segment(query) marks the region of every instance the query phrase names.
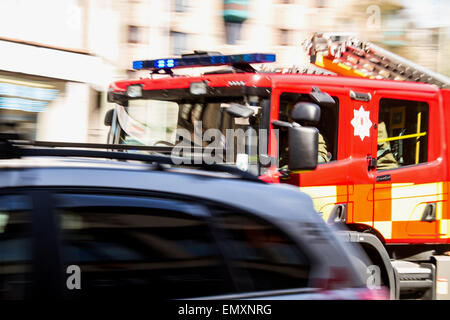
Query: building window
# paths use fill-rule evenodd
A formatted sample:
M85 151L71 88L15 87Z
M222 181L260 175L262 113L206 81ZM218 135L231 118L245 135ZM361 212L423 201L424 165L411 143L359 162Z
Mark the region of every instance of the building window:
M129 27L128 25L128 42L131 43L139 43L140 41L140 29L139 27L130 25Z
M171 50L172 54L176 55L180 55L186 52L187 48L187 34L185 33L172 31L170 32L171 46Z
M2 78L0 82L0 132L5 133L19 133L23 135L28 139L35 140L38 130L37 122L38 114L47 110L49 106L58 96L59 91L51 84L47 82L29 82L25 79L17 78Z
M325 8L326 6L326 2L328 1L324 0L316 0L316 7L319 8Z
M288 46L290 43L290 30L284 29L280 29L279 32L279 44L282 46Z
M243 23L248 19L249 15L249 0L238 0L240 1L232 0L224 0L224 4L223 17L225 23L225 27L226 39L227 44L233 45L237 43L237 41L241 39L241 32Z
M427 162L428 140L428 106L426 102L421 102L392 99L380 99L378 133L377 169L380 170L390 169Z
M176 12L185 12L187 9L189 5L188 2L190 1L186 0L174 0L173 5L173 10Z
M226 36L226 40L227 44L232 45L238 44L237 43L237 41L240 40L242 27L242 23L238 22L225 22Z
M127 70L126 72L128 80L129 79L135 79L137 78L137 74L136 70Z

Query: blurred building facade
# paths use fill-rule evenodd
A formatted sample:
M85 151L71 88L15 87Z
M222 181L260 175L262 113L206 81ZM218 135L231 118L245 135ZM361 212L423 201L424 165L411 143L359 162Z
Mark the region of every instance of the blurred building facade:
M301 47L302 41L306 39L310 33L317 31L336 31L336 27L340 21L336 15L342 5L351 4L351 0L343 0L339 2L327 0L220 0L174 0L170 1L134 0L129 0L128 11L128 46L129 50L124 50L121 61L123 68L130 68L132 59L147 59L178 55L196 50L219 51L225 54L247 52L276 52L278 65L299 64L305 64L308 60Z
M103 124L103 115L112 105L106 103L105 93L109 83L115 80L148 76L147 72L134 72L131 67L133 60L168 57L196 50L219 51L225 54L248 52L276 52L278 66L304 65L309 61L300 44L314 32L355 32L362 38L376 42L389 49L428 67L448 74L449 70L444 67L448 52L448 33L441 27L426 28L415 25L415 17L405 13L404 1L394 0L163 0L1 0L0 5L0 51L2 55L0 62L0 130L26 131L32 139L45 140L104 142L107 129Z
M308 58L302 50L301 43L314 32L349 32L357 34L364 39L375 42L395 52L400 53L427 67L446 73L445 69L439 70L444 64L436 64L436 57L441 53L447 52L448 29L442 26L426 27L417 23L422 17L407 11L406 0L222 0L174 0L168 1L146 0L123 0L128 11L129 50L124 50L121 60L123 68L129 68L133 59L154 58L177 55L195 50L219 51L226 53L257 51L277 52L278 65L307 64ZM450 8L437 0L425 6L432 7L437 14ZM130 69L130 76L134 73Z
M14 131L24 133L30 138L39 140L80 141L95 140L98 134L97 115L105 88L117 72L117 64L119 49L119 10L115 10L115 1L91 0L42 0L38 1L22 0L1 0L0 5L0 50L2 58L0 62L0 131Z

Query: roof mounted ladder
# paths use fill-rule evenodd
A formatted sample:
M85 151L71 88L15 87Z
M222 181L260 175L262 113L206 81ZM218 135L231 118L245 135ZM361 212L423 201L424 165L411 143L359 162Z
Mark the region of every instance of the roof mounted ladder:
M329 34L315 33L311 39L304 44L307 50L313 64L325 69L336 73L340 75L364 77L372 79L386 79L428 83L433 84L441 88L450 88L450 78L419 65L380 47L372 43L361 40L351 35L340 36L335 34Z

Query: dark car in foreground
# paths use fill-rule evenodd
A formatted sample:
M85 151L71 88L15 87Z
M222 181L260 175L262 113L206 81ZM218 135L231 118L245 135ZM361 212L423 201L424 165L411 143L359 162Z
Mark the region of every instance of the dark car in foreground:
M219 166L204 168L184 168L162 165L155 157L112 152L3 146L4 160L0 160L0 299L48 298L79 299L143 298L150 299L364 299L385 298L382 290L369 290L352 264L348 249L322 220L314 209L310 198L293 187L270 185L242 173L221 171ZM107 157L137 160L133 162L118 161Z

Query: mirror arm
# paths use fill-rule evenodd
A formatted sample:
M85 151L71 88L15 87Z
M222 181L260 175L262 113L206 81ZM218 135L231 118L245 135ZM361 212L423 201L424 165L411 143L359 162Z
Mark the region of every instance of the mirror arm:
M278 169L279 174L280 172L280 177L278 178L283 179L288 179L290 178L291 170L290 170L286 168L282 168Z
M315 102L319 105L324 106L334 106L336 105L336 101L327 93L320 90L320 88L316 87L312 87L312 91L310 94L310 96L314 102Z
M272 125L276 127L280 127L287 128L293 127L292 123L284 121L277 120L273 120L275 121L272 121Z

